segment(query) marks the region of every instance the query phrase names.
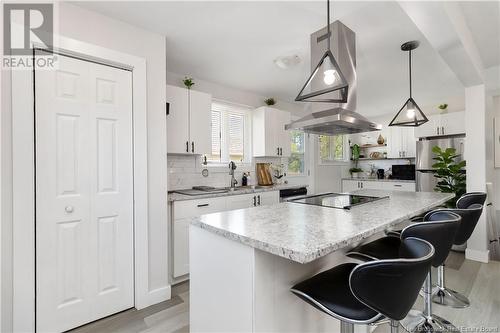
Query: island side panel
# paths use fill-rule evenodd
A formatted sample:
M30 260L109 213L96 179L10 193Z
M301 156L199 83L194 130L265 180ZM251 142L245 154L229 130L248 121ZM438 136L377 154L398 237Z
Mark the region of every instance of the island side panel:
M255 249L254 302L254 332L273 332L277 333L286 332L340 332L340 321L319 311L290 292L290 288L297 283L311 277L320 272L346 262L358 262L345 257L346 250L340 250L307 264L302 264ZM362 325L355 325L355 333L369 333L374 327Z
M190 332L253 332L253 283L254 249L191 225L190 232Z

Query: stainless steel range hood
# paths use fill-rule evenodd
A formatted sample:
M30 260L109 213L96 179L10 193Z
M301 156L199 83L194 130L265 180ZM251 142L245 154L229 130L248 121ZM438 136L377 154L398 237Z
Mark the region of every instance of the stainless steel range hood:
M294 129L303 131L309 133L323 135L329 135L350 134L381 130L382 125L371 122L360 114L346 110L340 107L330 109L316 112L284 126L286 130Z
M370 121L365 117L355 112L356 108L357 89L356 62L355 33L339 21L336 21L330 25L331 33L330 40L332 47L332 52L340 67L348 83L348 93L347 102L342 104L324 103L311 103L312 113L285 126L286 130L296 129L301 130L307 133L329 135L349 134L367 132L381 130L382 125L377 124ZM310 35L311 37L311 70L315 69L317 63L327 47L326 42L326 38L322 38L328 29L326 27Z

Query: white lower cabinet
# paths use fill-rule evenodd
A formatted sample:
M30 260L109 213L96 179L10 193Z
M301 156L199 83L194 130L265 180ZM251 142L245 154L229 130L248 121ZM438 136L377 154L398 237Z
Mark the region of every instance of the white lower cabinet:
M382 182L382 189L386 190L399 191L416 191L416 186L414 182Z
M181 201L174 201L171 206L172 236L172 240L173 260L172 265L174 278L179 278L189 273L189 220L187 218L198 216L205 214L252 207L262 205L269 205L279 203L279 191L271 191L257 193L236 195L204 199L197 199Z
M349 192L364 189L392 190L393 191L415 191L415 182L382 181L372 180L367 180L344 179L342 182L342 192Z
M172 205L172 213L173 255L173 277L179 277L189 273L189 222L186 218L222 211L226 210L226 199L222 197L216 198L180 201L175 201Z

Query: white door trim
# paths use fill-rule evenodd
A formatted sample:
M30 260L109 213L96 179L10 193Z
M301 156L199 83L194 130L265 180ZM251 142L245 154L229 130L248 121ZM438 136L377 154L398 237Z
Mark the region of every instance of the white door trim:
M31 71L18 70L12 72L12 98L13 196L13 324L14 332L35 332L35 239L34 150L33 76ZM95 59L102 59L105 64L111 62L132 68L133 82L133 107L134 205L135 307L140 309L170 298L170 286L153 290L149 289L148 239L147 136L146 63L145 59L61 36L58 37L59 49Z

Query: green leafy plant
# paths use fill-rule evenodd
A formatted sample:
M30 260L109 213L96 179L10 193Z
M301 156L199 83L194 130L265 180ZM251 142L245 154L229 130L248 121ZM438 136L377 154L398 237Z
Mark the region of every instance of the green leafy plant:
M186 76L183 80L184 85L189 89L195 84L193 78L189 77Z
M445 110L448 106L448 104L441 104L437 107L441 110Z
M364 171L362 169L358 167L358 164L360 156L360 147L358 144L354 144L351 148L351 156L355 166L354 167L349 169L349 171L351 174L360 172Z
M265 99L264 101L266 105L271 106L276 104L276 100L272 97Z
M452 148L441 149L438 145L431 149L436 156L433 158L436 162L432 166L435 170L434 176L439 180L435 188L436 191L444 193L454 193L455 197L447 202L447 207L455 207L457 199L466 192L466 175L463 169L466 165L466 160L458 161L456 159L462 155L456 153L456 149Z

